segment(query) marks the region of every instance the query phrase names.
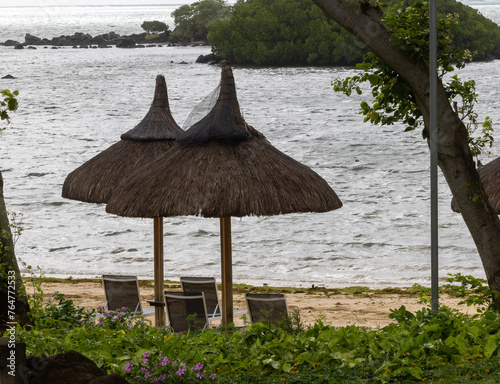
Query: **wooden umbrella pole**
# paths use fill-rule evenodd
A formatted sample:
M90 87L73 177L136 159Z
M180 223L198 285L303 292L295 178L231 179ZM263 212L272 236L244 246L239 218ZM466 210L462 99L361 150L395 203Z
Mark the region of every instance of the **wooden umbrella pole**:
M221 217L220 220L221 246L221 270L222 292L222 325L227 325L233 322L233 294L232 271L232 259L231 236L231 217Z
M154 288L155 322L155 327L164 327L166 324L164 306L164 267L163 244L163 217L155 217L154 220Z

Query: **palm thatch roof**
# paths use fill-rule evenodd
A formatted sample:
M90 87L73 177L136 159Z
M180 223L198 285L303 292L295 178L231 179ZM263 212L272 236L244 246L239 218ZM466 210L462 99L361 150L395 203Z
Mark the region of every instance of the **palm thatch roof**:
M480 168L478 172L485 192L488 197L490 203L496 214L500 214L500 157L499 157ZM451 203L451 207L454 212L460 213L460 210L456 201L454 197Z
M219 99L208 115L179 136L177 145L145 167L133 174L114 191L106 207L106 212L128 217L160 217L194 215L209 217L245 216L250 215L262 216L301 212L324 212L340 208L342 203L327 182L311 169L281 152L270 144L262 134L246 123L240 113L232 71L228 62L223 62Z
M70 199L93 203L106 203L110 196L113 189L127 177L130 173L154 160L172 147L178 134L183 132L171 115L165 78L159 74L156 79L156 85L154 99L148 112L139 124L121 136L121 140L88 161L72 172L67 176L63 185L62 197Z

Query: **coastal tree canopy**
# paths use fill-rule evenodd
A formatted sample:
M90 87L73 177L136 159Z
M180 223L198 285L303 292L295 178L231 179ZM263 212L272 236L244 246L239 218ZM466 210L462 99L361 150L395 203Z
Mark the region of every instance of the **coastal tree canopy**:
M368 119L375 123L381 123L380 114L377 105L388 108L386 112L399 114L398 119L404 121L405 117L411 114L423 120L425 138L429 137L430 111L430 97L429 90L430 78L428 45L429 27L428 22L421 21L427 18L428 3L418 0L409 7L404 7L399 11L385 4L373 4L365 2L353 2L349 0L313 0L323 11L354 35L376 55L376 61L367 79L370 83L375 100L372 106L362 105ZM491 206L482 186L474 161L469 141L470 137L467 128L458 111L453 110L452 100L461 93L456 91L460 86L458 80L452 86L443 83L443 69L447 71L451 70L451 64L457 61L460 57L442 50L448 39L446 34L441 34L439 38L441 56L436 101L438 113L438 164L458 205L481 258L489 286L494 291L500 292L500 221ZM342 84L337 84L339 90L352 90L350 80L346 79ZM500 297L496 296L493 301L500 310ZM461 94L475 93L470 89ZM412 120L405 123L412 125ZM438 23L442 26L443 20Z
M207 41L207 35L213 23L217 20L227 17L231 11L231 7L226 4L224 0L202 0L188 5L183 5L171 13L172 17L174 17L175 28L173 34L175 37L193 40L202 40Z
M360 62L366 50L357 40L329 18L315 5L309 0L254 0L250 1L238 0L233 9L231 17L216 21L213 25L208 37L214 53L234 63L264 65L306 65L349 64Z
M340 65L357 63L362 61L363 54L367 52L366 47L322 12L309 0L237 0L229 17L215 20L211 26L208 39L214 53L236 64L271 65ZM482 16L478 11L455 0L444 0L438 2L439 15L443 18L449 14L455 15L459 23L450 30L452 48L476 52L476 59L500 56L500 31L495 23ZM390 0L390 2L401 7L400 0ZM407 6L412 0L406 0Z
M153 21L145 21L141 24L141 28L145 30L148 34L155 33L161 33L166 32L169 28L169 27L166 23L155 20Z

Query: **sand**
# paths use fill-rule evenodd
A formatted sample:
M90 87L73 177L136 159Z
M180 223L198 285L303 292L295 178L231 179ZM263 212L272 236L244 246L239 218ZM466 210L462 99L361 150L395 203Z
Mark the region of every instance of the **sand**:
M403 305L413 313L423 308L418 296L406 294L400 290L377 290L355 289L343 290L318 288L320 289L301 289L293 293L286 292L287 301L290 311L298 310L303 323L307 325L313 325L317 319L321 319L325 324L336 326L356 325L373 328L382 327L394 321L388 317L392 309L397 309ZM95 308L105 305L104 291L101 282L82 281L74 279L62 282L43 282L42 288L45 295L50 296L55 291L62 293L73 301L75 305L90 308ZM457 308L463 312L471 314L475 313L475 308L457 304L461 300L447 295L441 295L439 299L441 305ZM143 308L149 308L148 300L154 300L153 282L148 282L147 286L141 286L140 291ZM234 295L234 309L246 309L243 293L256 288L238 287ZM165 290L180 290L180 283L170 283L165 286ZM33 287L27 282L27 294L33 293Z

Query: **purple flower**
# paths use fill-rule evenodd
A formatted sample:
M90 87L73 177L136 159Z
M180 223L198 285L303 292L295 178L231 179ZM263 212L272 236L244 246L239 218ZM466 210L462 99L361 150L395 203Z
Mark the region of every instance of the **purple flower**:
M186 368L180 368L176 373L180 376L181 376L186 372Z
M149 357L149 351L146 351L143 355L144 359L145 358Z
M216 374L212 374L208 377L211 379L215 380L216 378Z
M162 366L167 366L165 365L169 364L170 361L169 361L168 357L166 357L163 359Z
M202 379L203 377L203 375L202 374L198 372L196 375L197 378Z
M202 363L198 363L197 365L192 368L192 369L197 370L199 371L203 369L203 365Z
M132 365L131 363L127 363L125 366L125 371L130 372L131 370Z

